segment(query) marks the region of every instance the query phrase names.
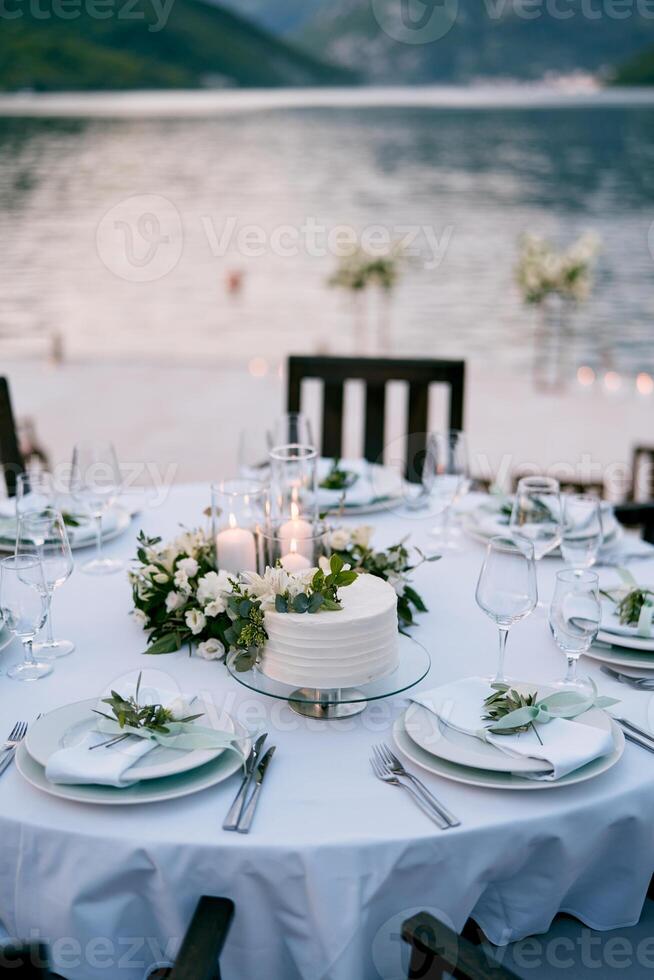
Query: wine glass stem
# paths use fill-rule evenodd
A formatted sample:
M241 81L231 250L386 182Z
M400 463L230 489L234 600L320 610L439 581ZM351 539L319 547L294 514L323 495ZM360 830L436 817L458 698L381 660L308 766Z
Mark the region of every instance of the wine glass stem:
M97 561L102 561L102 515L100 514L95 516L96 526L96 557Z
M33 637L32 637L22 639L23 645L24 657L24 661L26 664L30 664L34 663L33 648Z
M493 683L505 683L504 670L504 666L506 646L509 632L507 628L499 628L499 655L497 672Z
M577 665L578 657L567 655L567 670L565 680L566 683L577 683Z
M54 643L53 627L52 622L52 604L53 594L51 591L48 596L48 606L46 624L46 642L49 646Z

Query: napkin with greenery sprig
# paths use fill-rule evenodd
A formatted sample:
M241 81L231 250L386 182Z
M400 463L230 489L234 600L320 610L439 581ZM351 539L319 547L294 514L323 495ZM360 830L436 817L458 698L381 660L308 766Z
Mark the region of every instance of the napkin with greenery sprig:
M624 635L632 635L635 631L638 636L651 637L654 618L654 591L646 587L639 585L633 575L626 568L618 568L617 571L624 585L616 589L602 590L602 594L612 605L608 622L603 621L602 628L606 630Z

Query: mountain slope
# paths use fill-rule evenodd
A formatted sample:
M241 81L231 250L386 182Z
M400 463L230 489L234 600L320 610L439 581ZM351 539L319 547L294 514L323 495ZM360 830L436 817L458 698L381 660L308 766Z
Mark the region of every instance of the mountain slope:
M426 25L422 31L403 27L399 10L408 8L393 0L332 0L324 5L296 36L299 42L330 60L348 66L358 66L368 80L380 83L452 81L462 82L481 77L541 78L547 71L568 72L578 69L596 72L606 70L628 58L649 42L654 44L654 21L635 12L625 19L617 19L603 14L597 20L584 16L585 0L569 0L562 6L573 15L563 20L547 14L543 5L534 20L519 16L519 6L502 0L428 0L406 0L414 20L424 19ZM436 40L428 40L431 28L444 35Z
M627 85L637 85L649 86L654 85L654 46L642 52L618 68L614 80L616 84Z
M353 81L351 73L331 66L285 42L227 10L195 0L174 0L169 7L169 17L165 17L166 4L143 0L114 6L114 15L106 19L88 16L86 4L80 5L82 15L69 21L53 15L51 0L40 0L40 6L22 4L22 16L3 21L0 37L0 90L63 90L195 87L206 85L264 86L342 84Z
M274 33L280 35L285 35L299 30L324 4L324 0L271 0L227 0L223 0L224 5L255 21Z

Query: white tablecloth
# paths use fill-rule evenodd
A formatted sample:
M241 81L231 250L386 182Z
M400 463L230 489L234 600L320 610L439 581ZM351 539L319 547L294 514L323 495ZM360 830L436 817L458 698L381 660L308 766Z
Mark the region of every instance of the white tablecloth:
M147 965L173 954L200 894L226 895L236 902L236 916L223 957L225 977L247 980L395 980L407 974L400 933L401 921L418 909L429 909L459 930L472 914L494 943L502 943L547 930L554 915L564 909L599 930L627 926L638 920L654 861L654 757L629 744L619 765L595 780L576 787L517 793L475 789L426 775L426 780L462 820L462 827L442 833L406 797L374 779L367 760L372 743L390 738L391 723L406 703L402 698L379 702L354 719L332 723L303 719L282 703L249 692L230 677L222 665L179 653L154 660L140 657L145 636L129 616L130 592L125 576L91 577L77 572L55 598L55 632L76 640L75 654L57 662L54 674L35 684L21 684L0 675L1 727L77 699L91 698L139 664L167 672L183 691L205 690L254 729L263 723L278 746L251 835L224 833L220 826L236 789L237 779L180 801L128 808L96 807L56 800L25 784L13 766L0 780L0 919L10 934L41 937L52 945L57 971L70 980L141 980ZM475 604L474 589L484 549L470 541L463 551L420 569L415 579L430 608L415 632L433 657L423 688L467 674L491 671L496 662L496 629ZM562 675L565 660L555 646L544 619L535 615L511 632L507 666L512 675L541 682ZM134 554L137 529L172 538L181 524L201 523L208 487L174 488L165 504L136 518L130 533L107 548L125 559ZM407 533L424 545L431 521L416 514L375 516L378 544L388 545ZM602 691L624 698L631 718L645 724L651 696L611 682L587 662ZM538 571L543 596L548 599L558 561L545 559ZM0 666L21 657L16 642L1 656ZM654 567L639 563L639 575L654 577Z

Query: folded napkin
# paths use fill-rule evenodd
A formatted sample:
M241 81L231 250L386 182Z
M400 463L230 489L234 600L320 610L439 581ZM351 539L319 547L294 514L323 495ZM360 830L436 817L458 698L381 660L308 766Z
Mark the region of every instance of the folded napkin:
M541 745L533 729L514 735L492 735L486 729L484 700L491 692L490 682L481 678L474 677L463 679L426 692L413 695L410 699L434 713L445 725L455 730L488 742L510 757L540 759L551 772L517 774L531 779L555 781L613 750L612 733L561 718L555 718L546 724L537 724L538 735L542 741Z
M363 505L368 503L378 495L369 476L369 465L365 460L357 459L340 459L338 468L356 474L357 479L350 487L340 490L332 490L321 487L320 483L326 478L333 466L333 459L321 458L318 464L318 483L317 498L319 507L338 507L344 494L346 506Z
M134 729L128 726L121 729L118 723L97 715L97 726L85 735L81 742L73 746L59 749L50 756L46 768L46 777L52 783L109 785L119 788L130 786L139 781L137 771L130 771L136 762L159 745L184 751L203 749L229 749L243 755L238 745L239 738L234 732L225 732L195 723L182 724L174 722L168 723L169 733L163 734ZM155 702L170 708L179 698L179 694L158 691ZM92 748L116 735L129 733L133 736L112 746ZM110 714L110 707L99 700L97 710ZM144 705L155 701L142 696L140 703Z

